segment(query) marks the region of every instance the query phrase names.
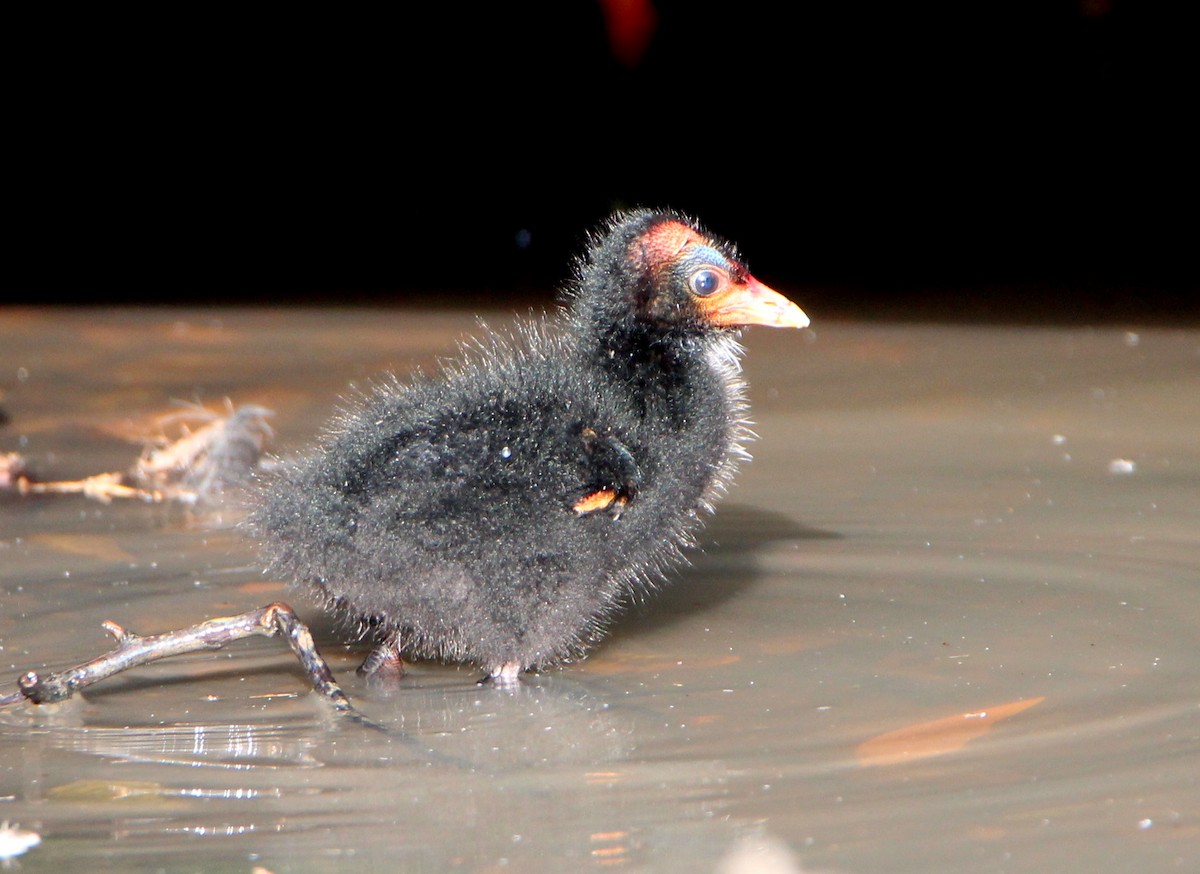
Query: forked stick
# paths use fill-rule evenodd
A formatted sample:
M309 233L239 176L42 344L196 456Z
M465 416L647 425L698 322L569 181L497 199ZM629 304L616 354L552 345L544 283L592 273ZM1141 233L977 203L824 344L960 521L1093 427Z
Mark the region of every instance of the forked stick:
M228 643L255 635L271 637L283 635L298 658L314 687L333 707L335 711L369 727L379 728L355 709L337 683L329 667L317 650L310 632L286 603L276 602L259 609L235 616L212 619L184 629L147 636L136 635L110 620L102 625L118 642L117 648L102 656L64 671L43 676L31 670L18 679L19 692L0 697L0 708L27 700L37 704L64 701L79 690L130 668L176 655L209 649L218 649Z

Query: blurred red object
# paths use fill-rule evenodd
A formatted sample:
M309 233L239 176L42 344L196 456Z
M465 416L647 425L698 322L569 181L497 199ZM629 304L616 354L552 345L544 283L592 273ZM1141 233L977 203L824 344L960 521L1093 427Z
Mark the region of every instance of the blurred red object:
M628 68L638 66L648 49L658 23L658 14L651 0L599 0L605 20L610 50L617 61Z

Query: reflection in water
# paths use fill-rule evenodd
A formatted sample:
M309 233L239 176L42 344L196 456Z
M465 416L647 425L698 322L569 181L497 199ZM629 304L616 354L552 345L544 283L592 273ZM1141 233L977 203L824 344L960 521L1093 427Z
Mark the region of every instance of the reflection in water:
M322 764L313 757L311 739L305 736L300 728L285 729L277 726L235 725L187 725L173 724L168 726L137 728L84 727L70 728L58 726L45 731L45 745L47 749L86 753L125 763L198 767L239 770L318 767Z
M255 640L143 667L51 710L0 714L0 816L43 837L19 859L24 870L332 870L711 871L771 843L806 870L1190 870L1200 863L1195 625L1200 621L1200 446L1200 338L1194 331L1140 331L1135 345L1122 332L827 325L804 347L770 333L748 335L755 428L764 437L677 583L630 610L586 661L543 673L512 692L476 687L474 669L418 663L397 689L370 685L353 675L366 647L300 599L295 602L355 703L389 732L375 733L330 718L279 641ZM122 419L157 411L171 398L262 404L276 410L277 451L306 446L348 382L433 360L472 320L435 314L336 312L281 314L251 311L0 315L0 387L9 421L0 428L0 453L19 450L38 471L67 479L129 463L130 445L113 437ZM147 634L249 609L286 596L281 585L258 575L255 552L226 514L215 522L173 508L0 493L0 668L7 674L77 663L108 648L103 619ZM999 704L1007 717L962 731L957 724Z

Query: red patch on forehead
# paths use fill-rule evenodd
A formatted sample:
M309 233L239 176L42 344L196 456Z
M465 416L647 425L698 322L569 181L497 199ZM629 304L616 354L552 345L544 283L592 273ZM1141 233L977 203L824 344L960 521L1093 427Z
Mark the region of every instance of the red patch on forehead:
M645 233L640 240L639 254L643 264L650 272L657 272L666 268L674 262L682 251L690 245L710 245L708 241L688 225L675 221L667 221L656 225Z

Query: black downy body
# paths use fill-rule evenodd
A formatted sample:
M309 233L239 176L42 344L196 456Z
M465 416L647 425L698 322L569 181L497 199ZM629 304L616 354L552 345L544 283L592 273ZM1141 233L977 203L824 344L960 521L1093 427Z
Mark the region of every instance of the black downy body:
M732 248L676 213L641 210L616 217L581 262L563 314L548 323L528 323L516 335L463 347L461 358L436 376L402 384L392 378L348 405L310 455L291 463L267 483L251 519L273 573L314 586L322 598L412 654L482 664L497 678L575 657L600 634L614 611L678 563L714 500L729 481L747 435L735 326L720 324L694 304L688 282L711 260L769 292L744 272ZM699 258L671 259L673 241L693 236L709 245L689 244ZM768 323L802 327L808 321L793 304L775 295L795 313Z

